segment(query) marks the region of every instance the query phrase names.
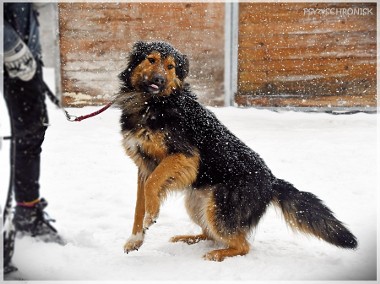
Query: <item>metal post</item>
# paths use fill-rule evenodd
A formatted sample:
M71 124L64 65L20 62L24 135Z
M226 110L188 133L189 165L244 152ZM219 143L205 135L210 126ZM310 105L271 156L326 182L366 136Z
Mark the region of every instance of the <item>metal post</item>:
M60 39L59 35L60 31L59 20L59 10L58 3L55 3L53 7L54 7L54 12L56 21L55 22L55 27L56 31L57 31L55 40L56 42L54 46L55 47L55 51L56 57L55 55L56 60L55 65L55 93L57 97L61 103L62 105L62 93L61 76L61 72L60 51Z
M225 60L224 79L225 83L224 87L225 97L225 106L230 106L234 104L234 96L237 91L238 60L238 37L239 15L239 2L226 2L225 5Z

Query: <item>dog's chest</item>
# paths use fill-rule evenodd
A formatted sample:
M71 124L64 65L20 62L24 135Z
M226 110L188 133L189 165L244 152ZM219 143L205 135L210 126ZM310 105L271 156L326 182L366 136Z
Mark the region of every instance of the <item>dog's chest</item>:
M167 148L165 144L165 133L160 131L155 131L153 132L143 128L136 131L123 131L123 145L128 155L132 156L137 155L143 156L145 158L163 159L167 154Z
M123 138L123 145L127 154L133 159L138 166L144 166L150 169L155 167L179 145L181 145L180 140L183 142L183 138L179 139L179 137L185 137L178 134L182 128L178 127L178 119L175 112L169 102L161 101L153 101L136 95L134 100L130 100L127 104L123 104L123 112L120 120Z
M152 131L162 131L166 126L170 119L170 116L168 112L168 108L165 107L165 104L160 104L145 100L137 98L138 99L132 100L123 106L124 109L120 120L121 124L122 130L133 130L146 129Z
M123 145L126 152L134 161L138 166L155 167L160 161L166 157L168 153L167 148L165 142L165 133L160 131L152 131L142 128L136 131L123 131Z

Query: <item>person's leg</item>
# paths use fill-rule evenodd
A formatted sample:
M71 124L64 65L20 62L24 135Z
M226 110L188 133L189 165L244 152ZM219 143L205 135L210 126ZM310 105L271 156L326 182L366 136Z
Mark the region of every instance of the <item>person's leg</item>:
M46 128L47 130L48 119L45 101L45 95L44 84L42 78L42 68L39 62L37 71L32 80L26 82L18 79L13 79L6 76L4 84L4 96L8 109L11 122L12 134L15 144L16 150L14 163L15 167L14 194L15 192L16 207L13 222L17 231L36 236L42 236L43 241L50 241L63 243L55 228L50 225L51 220L44 210L47 205L46 199L40 198L40 159Z
M15 169L15 180L14 189L16 202L20 204L24 203L31 205L37 202L39 197L39 186L41 146L43 142L48 120L42 83L41 78L41 66L39 66L37 73L32 80L26 82L18 79L5 78L4 85L4 96L8 109L11 123L12 135L16 142Z

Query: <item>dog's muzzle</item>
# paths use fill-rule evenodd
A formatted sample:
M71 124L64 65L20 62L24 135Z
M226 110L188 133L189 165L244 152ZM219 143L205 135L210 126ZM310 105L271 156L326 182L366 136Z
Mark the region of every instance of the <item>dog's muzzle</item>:
M166 83L166 81L165 77L159 74L155 74L149 83L147 83L147 91L152 94L157 94L161 92L165 87Z

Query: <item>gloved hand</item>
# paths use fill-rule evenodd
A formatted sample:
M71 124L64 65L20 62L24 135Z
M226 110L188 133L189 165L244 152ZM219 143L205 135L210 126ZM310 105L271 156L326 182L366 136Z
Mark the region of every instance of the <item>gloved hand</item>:
M4 52L4 64L7 71L10 77L13 78L17 77L24 81L30 81L34 76L36 72L37 65L35 60L27 45L26 45L20 38L14 48L13 47L10 51Z

